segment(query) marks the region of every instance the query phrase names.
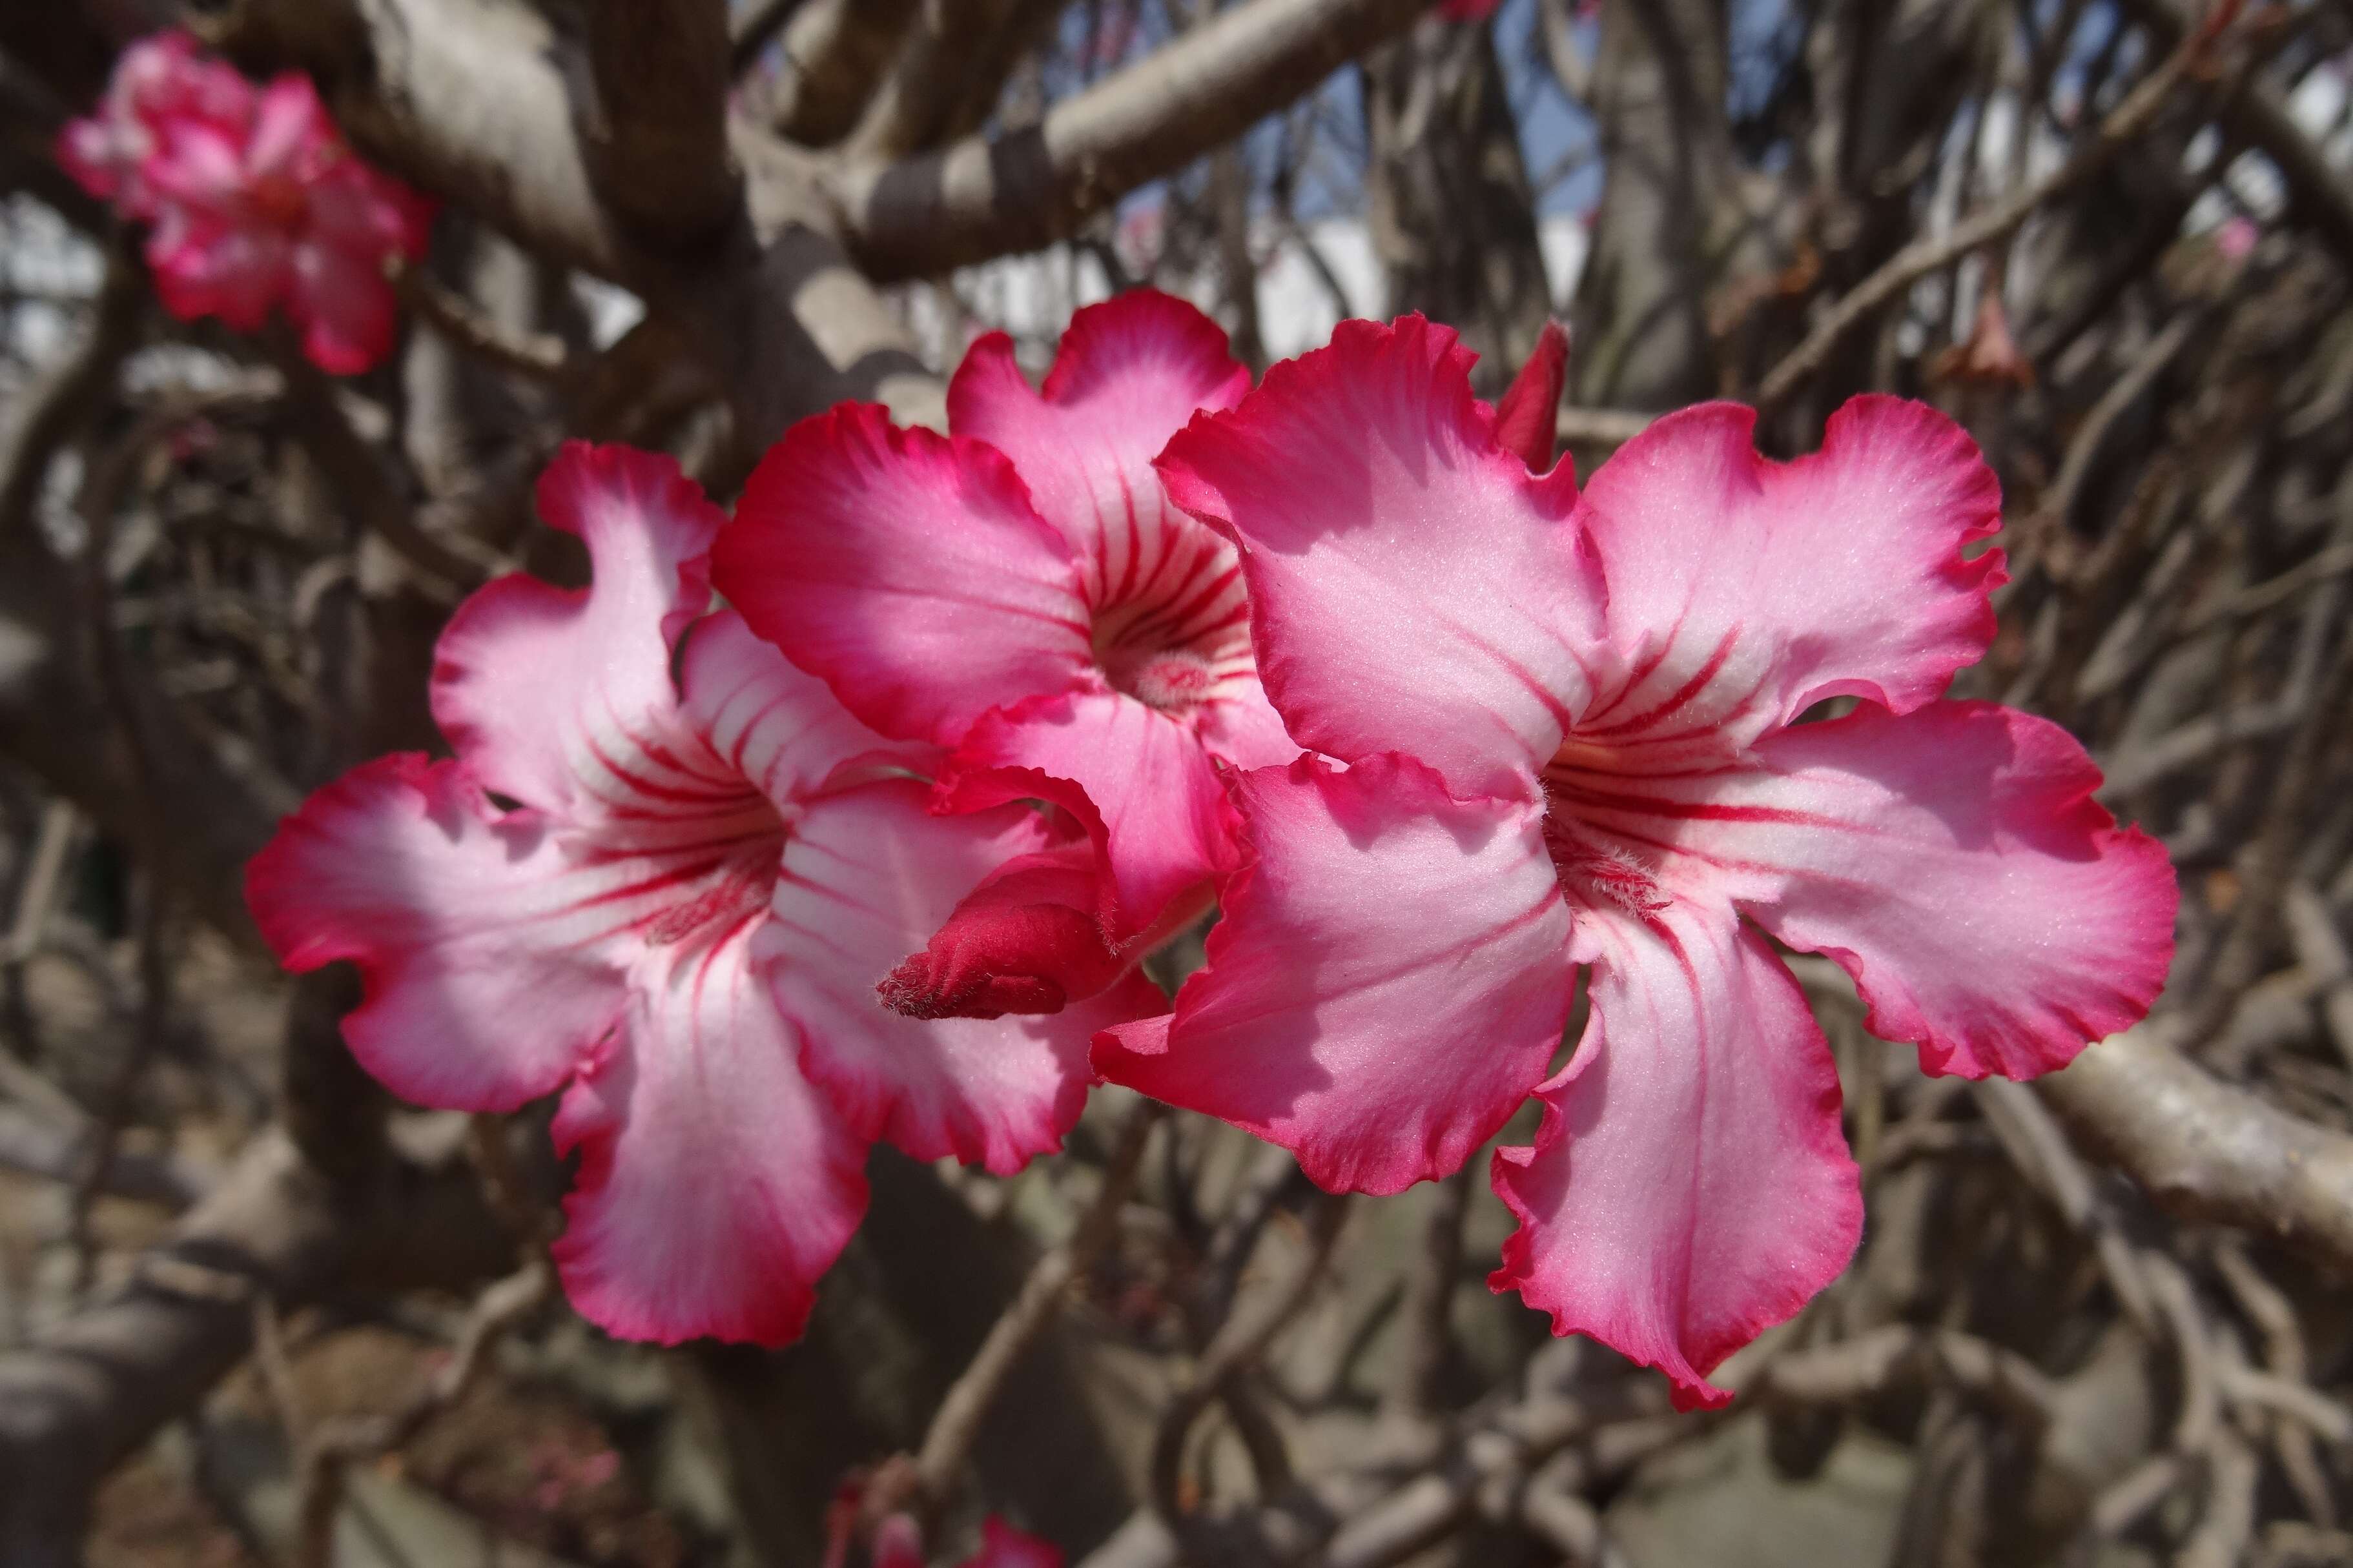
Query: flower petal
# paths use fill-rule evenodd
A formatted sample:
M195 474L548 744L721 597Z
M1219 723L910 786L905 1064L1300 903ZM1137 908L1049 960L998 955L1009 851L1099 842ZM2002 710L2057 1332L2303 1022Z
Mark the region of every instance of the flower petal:
M669 456L571 441L542 474L536 497L546 523L584 539L594 567L591 588L564 590L521 574L501 578L475 593L451 617L438 646L431 696L434 716L455 749L490 789L575 822L656 798L688 804L706 788L690 760L670 754L676 708L670 658L678 637L709 600L706 553L724 518Z
M1964 430L1924 405L1876 395L1852 398L1830 419L1820 451L1786 465L1766 460L1753 447L1754 410L1730 404L1704 405L1661 418L1605 462L1588 483L1588 523L1609 582L1610 624L1624 673L1578 721L1579 734L1615 744L1683 739L1738 744L1831 695L1855 694L1905 712L1941 695L1954 671L1981 657L1996 628L1989 595L2004 578L1998 549L1964 561L1960 550L2000 528L2000 485Z
M287 300L288 316L302 331L304 355L330 375L354 375L372 368L391 353L396 337L398 316L395 294L377 260L328 245L309 241L297 243L292 252L291 283Z
M214 315L237 331L259 331L288 286L291 276L291 247L274 231L233 226L210 218L158 221L144 247L159 299L172 314L184 321Z
M248 203L248 183L243 151L244 128L186 116L160 116L153 127L153 151L142 166L141 177L154 193L170 202L190 207L216 221L243 226L254 221Z
M1599 636L1602 581L1570 518L1577 492L1567 468L1538 479L1495 442L1491 418L1469 389L1470 355L1448 331L1409 315L1392 326L1344 321L1329 346L1277 365L1232 414L1199 416L1172 440L1158 465L1173 500L1241 542L1259 667L1269 696L1302 744L1352 763L1393 748L1420 757L1460 793L1526 794L1526 776L1550 757L1589 688L1582 656Z
M1874 1034L1920 1043L1928 1071L2024 1078L2065 1065L2085 1044L2137 1022L2161 989L2170 959L2178 891L2162 847L2138 830L2121 830L2092 796L2100 773L2070 734L2046 721L1986 702L1938 702L1900 717L1868 704L1837 721L1793 726L1755 746L1756 765L1643 779L1597 773L1556 774L1556 786L1577 817L1672 864L1677 881L1707 881L1789 946L1827 953L1857 977Z
M310 78L300 72L283 72L260 89L255 98L252 121L243 161L250 178L297 178L308 174L311 166L322 161L327 149L340 150L340 140Z
M934 748L887 740L858 721L818 679L791 665L775 647L757 638L732 609L709 615L691 627L679 665L683 717L733 772L739 773L780 812L791 817L809 799L829 789L894 773L934 773L944 755Z
M1605 915L1580 920L1581 948L1593 953L1592 1019L1571 1065L1541 1092L1547 1110L1535 1147L1497 1151L1494 1188L1521 1222L1490 1282L1553 1314L1555 1332L1585 1332L1672 1378L1677 1406L1722 1405L1729 1396L1704 1380L1727 1354L1794 1311L1844 1268L1861 1235L1860 1177L1842 1139L1837 1072L1798 985L1767 946L1729 916L1681 903L1651 922Z
M1175 1016L1107 1031L1095 1044L1100 1074L1174 1104L1219 1117L1294 1151L1304 1172L1326 1189L1388 1193L1457 1170L1540 1082L1558 1045L1571 999L1570 919L1542 839L1540 809L1516 802L1454 800L1433 772L1403 756L1375 756L1344 773L1314 758L1241 775L1236 784L1255 859L1224 886L1224 917L1208 936L1208 963L1180 989Z
M756 914L721 937L651 948L630 974L628 1021L605 1055L565 1095L552 1129L559 1152L581 1151L580 1172L565 1205L570 1224L553 1249L568 1295L583 1315L619 1336L670 1343L702 1335L776 1346L797 1338L814 1300L815 1284L853 1232L866 1207L865 1142L851 1134L798 1069L792 1036L751 966Z
M1058 1145L1082 1107L1089 1081L1084 1055L1092 1031L1163 1006L1158 991L1133 976L1097 999L1050 1016L918 1022L881 1006L875 991L906 954L919 949L982 878L1006 861L1048 846L1039 817L1018 805L958 817L932 815L927 785L894 779L843 791L815 803L787 841L771 921L754 940L777 1005L800 1030L803 1064L854 1130L926 1160L950 1154L1005 1174Z
M982 1520L983 1540L979 1549L964 1562L960 1568L1064 1568L1065 1556L1059 1547L1042 1538L1019 1530L992 1513Z
M1229 682L1218 696L1204 703L1193 721L1202 746L1213 756L1240 769L1288 765L1303 750L1292 737L1255 677L1245 681Z
M1048 1015L1105 989L1132 965L1126 945L1107 934L1100 855L1094 844L1082 841L1018 856L987 876L955 908L922 951L901 962L877 988L884 1002L895 1011L915 1018L995 1018L1009 1014Z
M1496 409L1496 434L1498 444L1519 456L1532 472L1542 473L1553 468L1556 446L1557 413L1567 376L1568 344L1567 331L1557 321L1547 320L1528 359L1519 370Z
M622 971L636 948L628 932L648 900L630 895L630 867L581 868L571 863L538 813L495 814L461 765L406 753L370 762L313 795L248 867L247 898L263 935L288 967L304 972L343 958L358 963L365 984L364 1004L344 1019L344 1036L362 1064L397 1095L422 1105L505 1111L554 1089L615 1024L623 1010Z
M715 552L717 585L757 633L827 681L859 718L886 734L953 745L984 711L1030 695L1073 689L1091 668L1090 625L1067 543L1039 516L1005 456L978 442L894 427L879 406L847 404L793 426L759 463Z
M1207 755L1187 727L1134 699L1109 691L1047 697L984 716L956 752L941 784L944 798L974 797L966 778L1004 769L1029 770L1077 784L1100 816L1115 891L1118 930L1124 935L1157 924L1172 904L1183 902L1193 914L1208 908L1213 877L1234 863L1225 793Z
M1131 602L1169 567L1201 525L1166 504L1151 461L1198 408L1230 408L1249 387L1249 372L1230 357L1225 332L1192 305L1156 290L1138 289L1074 313L1041 389L1033 391L1016 363L1010 338L1002 331L985 335L969 348L946 395L950 426L956 435L984 440L1006 454L1027 486L1039 514L1060 532L1081 566L1088 602L1099 609Z

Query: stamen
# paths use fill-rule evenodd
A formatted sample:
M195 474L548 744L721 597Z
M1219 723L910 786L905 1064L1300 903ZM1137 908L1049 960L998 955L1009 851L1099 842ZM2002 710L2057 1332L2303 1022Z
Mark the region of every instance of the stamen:
M1666 910L1672 902L1650 868L1623 847L1588 837L1562 820L1556 802L1548 811L1545 826L1546 844L1563 883L1591 900L1611 904L1646 920Z

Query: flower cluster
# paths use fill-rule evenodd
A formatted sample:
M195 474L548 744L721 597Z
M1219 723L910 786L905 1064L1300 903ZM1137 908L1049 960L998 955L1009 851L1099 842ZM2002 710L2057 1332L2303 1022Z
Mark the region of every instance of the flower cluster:
M290 72L258 88L224 63L202 56L188 35L173 30L143 38L124 50L96 113L70 122L59 136L58 157L79 184L129 218L150 225L145 252L164 305L183 321L215 315L238 331L256 331L280 308L301 332L305 355L331 374L354 374L381 362L395 342L397 303L385 267L392 258L413 260L423 253L434 209L425 197L360 161L342 141L308 77Z
M481 590L444 633L432 698L455 759L387 758L321 790L252 867L253 908L290 965L356 960L368 991L345 1029L359 1059L408 1099L498 1110L562 1089L554 1136L584 1154L557 1258L580 1310L618 1333L787 1339L860 1215L870 1142L1009 1171L1058 1144L1099 1076L1282 1143L1325 1188L1385 1194L1461 1169L1533 1097L1544 1110L1534 1144L1496 1152L1493 1184L1520 1221L1493 1282L1664 1373L1683 1404L1720 1403L1711 1370L1834 1278L1856 1246L1862 1206L1829 1050L1775 945L1828 955L1855 977L1877 1034L1917 1044L1928 1072L2028 1077L2144 1014L2169 961L2175 888L2160 848L2092 801L2097 773L2072 737L2037 718L1942 694L1993 635L1998 486L1966 434L1925 405L1865 396L1832 417L1820 452L1785 465L1757 455L1748 409L1710 404L1662 418L1579 485L1552 449L1565 344L1551 335L1499 406L1472 395L1470 353L1427 321L1353 322L1252 389L1213 323L1180 301L1144 291L1080 312L1036 390L1000 336L976 343L951 384L946 437L849 405L791 429L760 464L729 521L668 460L620 448L567 448L542 484L543 515L586 541L596 583L579 595L514 578ZM1136 962L1216 905L1206 963L1166 1005ZM1584 1035L1560 1062L1581 973Z

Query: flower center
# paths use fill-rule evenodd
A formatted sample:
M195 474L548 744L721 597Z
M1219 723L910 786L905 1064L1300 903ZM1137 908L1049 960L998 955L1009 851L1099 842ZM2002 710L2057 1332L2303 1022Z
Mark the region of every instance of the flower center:
M1092 639L1097 663L1111 687L1173 717L1185 717L1213 696L1219 679L1219 663L1230 651L1219 645L1228 628L1214 623L1205 630L1187 622L1201 618L1185 614L1185 606L1140 600L1096 613Z
M1153 650L1113 649L1100 658L1106 678L1113 687L1164 712L1182 715L1207 699L1217 679L1207 658L1182 647Z
M627 853L655 868L648 890L659 892L663 902L640 929L643 939L650 946L716 941L767 910L780 873L781 856L787 835L784 821L766 797L747 789L739 795L712 801L704 810L646 821Z
M733 855L682 901L664 910L649 924L643 937L649 946L661 946L706 936L717 937L768 907L777 878L781 840Z
M1573 742L1565 745L1542 775L1547 803L1543 834L1564 892L1589 908L1610 906L1646 921L1668 909L1671 900L1651 866L1634 850L1592 825L1580 821L1577 812L1579 782L1585 777L1571 752L1589 758L1590 749Z
M301 182L283 174L273 174L263 175L255 180L248 190L248 200L264 219L276 226L291 228L300 223L307 209L307 195Z

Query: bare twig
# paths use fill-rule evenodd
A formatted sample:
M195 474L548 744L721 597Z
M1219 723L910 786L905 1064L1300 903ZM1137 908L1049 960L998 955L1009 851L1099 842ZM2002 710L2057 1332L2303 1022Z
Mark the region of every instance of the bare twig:
M16 534L26 526L51 462L112 386L121 362L132 347L147 296L145 271L124 245L111 249L90 331L79 350L56 366L29 397L17 423L16 437L0 458L0 538Z
M916 1457L916 1468L927 1495L944 1498L978 1431L980 1422L1005 1374L1056 1314L1071 1285L1081 1279L1117 1232L1119 1215L1133 1189L1145 1144L1166 1110L1155 1102L1144 1100L1130 1110L1102 1176L1096 1194L1069 1241L1041 1258L938 1409Z
M352 1463L396 1451L412 1441L436 1417L458 1403L480 1377L499 1338L554 1295L554 1270L534 1245L520 1268L484 1289L470 1309L450 1355L427 1376L397 1411L383 1415L330 1419L312 1431L302 1431L290 1403L280 1408L299 1451L297 1530L294 1561L298 1568L332 1568L335 1524L342 1503L345 1473Z
M1915 283L2018 227L2038 209L2099 173L2154 121L2183 78L2207 54L2212 40L2201 30L2192 32L2109 113L2062 166L2041 181L2020 189L1938 237L1916 241L1894 256L1834 305L1763 380L1755 401L1761 409L1776 409L1828 360L1843 338Z
M441 284L422 268L397 264L394 278L403 299L438 331L459 347L526 378L543 383L562 382L568 370L566 347L560 338L545 332L510 332L470 300Z
M1306 1254L1285 1286L1229 1320L1197 1363L1191 1383L1173 1396L1163 1411L1151 1450L1150 1475L1154 1505L1171 1528L1181 1528L1187 1516L1180 1484L1186 1445L1195 1420L1219 1394L1224 1384L1256 1363L1277 1334L1304 1308L1330 1258L1346 1207L1345 1199L1326 1194L1319 1196L1312 1212Z

